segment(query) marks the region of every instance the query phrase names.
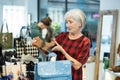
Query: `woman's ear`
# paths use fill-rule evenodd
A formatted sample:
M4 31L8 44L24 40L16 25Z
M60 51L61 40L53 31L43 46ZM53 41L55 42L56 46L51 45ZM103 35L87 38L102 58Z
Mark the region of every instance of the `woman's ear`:
M80 28L82 28L82 22L78 22L79 29Z

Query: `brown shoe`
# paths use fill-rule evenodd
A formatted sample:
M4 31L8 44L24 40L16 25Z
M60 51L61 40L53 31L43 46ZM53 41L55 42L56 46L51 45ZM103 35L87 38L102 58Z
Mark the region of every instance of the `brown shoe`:
M32 43L32 45L41 49L45 51L46 51L55 45L55 43L53 41L49 42L44 41L40 38L38 37L34 37L36 38L32 39L36 41Z

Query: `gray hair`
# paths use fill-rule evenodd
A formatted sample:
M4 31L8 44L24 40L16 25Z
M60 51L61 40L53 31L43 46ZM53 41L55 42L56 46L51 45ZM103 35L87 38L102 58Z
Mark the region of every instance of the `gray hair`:
M73 10L69 10L64 16L65 21L67 18L72 17L75 21L83 23L82 24L81 31L83 29L86 23L86 17L83 11L79 9L71 9Z

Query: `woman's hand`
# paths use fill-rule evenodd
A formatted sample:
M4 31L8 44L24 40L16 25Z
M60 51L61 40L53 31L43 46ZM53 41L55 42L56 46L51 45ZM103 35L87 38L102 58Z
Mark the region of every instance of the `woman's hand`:
M55 42L56 46L52 48L52 51L59 51L63 53L64 51L64 50L61 45L57 43L55 39L53 41Z
M72 62L72 66L77 70L83 65L78 61L70 56L63 48L63 47L54 40L53 41L55 42L56 46L52 48L52 51L60 51L66 58L66 59L71 61Z

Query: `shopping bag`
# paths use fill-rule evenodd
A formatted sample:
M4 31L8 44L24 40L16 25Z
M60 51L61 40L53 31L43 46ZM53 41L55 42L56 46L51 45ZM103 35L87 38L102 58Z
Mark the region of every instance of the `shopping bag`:
M36 63L34 67L35 74L34 75L34 80L72 80L71 69L71 62L67 60L63 60L59 61L55 61L41 62Z
M0 44L2 47L2 49L9 49L13 48L13 37L12 33L9 33L8 28L7 22L6 24L3 23L1 27L0 38ZM3 33L3 26L6 26L7 30L7 32L5 33Z
M34 57L38 57L38 51L39 53L38 48L35 47L30 44L27 44L27 39L25 38L14 38L14 42L16 51L16 54L17 58L21 58L22 54L27 54L25 55L29 54Z

